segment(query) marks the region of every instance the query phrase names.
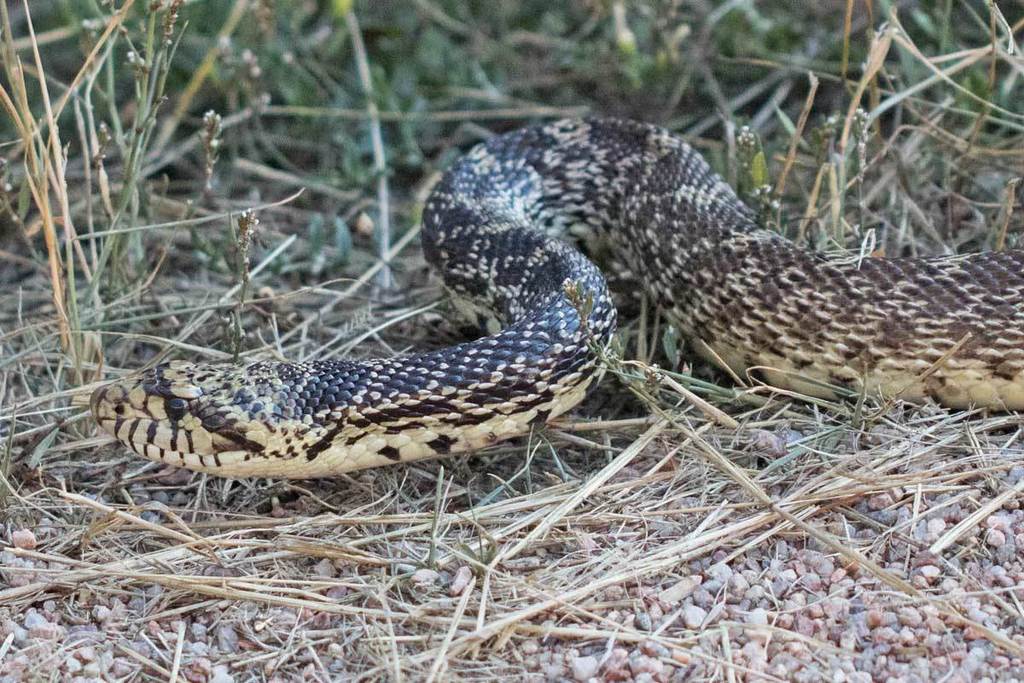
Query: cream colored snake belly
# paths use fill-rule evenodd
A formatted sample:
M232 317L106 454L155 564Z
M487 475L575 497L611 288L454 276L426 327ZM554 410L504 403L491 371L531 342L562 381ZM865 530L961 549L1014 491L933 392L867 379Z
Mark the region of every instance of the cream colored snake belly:
M831 259L804 249L754 223L753 214L690 146L664 129L628 120L562 120L498 136L473 149L447 171L425 204L422 235L425 255L456 298L502 322L501 331L469 343L406 357L355 361L263 362L240 366L171 362L95 391L90 405L104 430L146 458L220 475L305 478L473 450L522 433L570 409L581 400L596 371L595 349L612 339L616 316L602 272L576 249L559 238L565 232L602 239L671 318L700 355L737 373L755 373L770 384L817 396L831 396L834 387L909 400L932 399L948 406L1017 410L1024 407L1024 251L1002 251L953 258Z

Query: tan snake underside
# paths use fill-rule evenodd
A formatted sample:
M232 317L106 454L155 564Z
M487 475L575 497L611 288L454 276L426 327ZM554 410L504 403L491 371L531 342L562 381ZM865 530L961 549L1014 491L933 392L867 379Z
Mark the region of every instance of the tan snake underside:
M699 355L734 372L814 396L833 396L837 388L917 401L931 399L954 408L978 406L999 410L1024 409L1024 251L1006 251L951 258L825 258L756 225L750 212L692 148L665 130L638 122L594 119L560 121L496 137L472 150L444 175L425 205L423 239L426 257L464 307L503 324L499 332L468 343L402 358L351 361L259 362L244 367L173 362L96 390L91 401L98 424L143 457L226 476L313 477L472 450L525 432L578 404L595 373L595 348L612 339L616 314L601 272L560 235L600 239L678 325ZM591 302L585 309L568 299L567 287Z

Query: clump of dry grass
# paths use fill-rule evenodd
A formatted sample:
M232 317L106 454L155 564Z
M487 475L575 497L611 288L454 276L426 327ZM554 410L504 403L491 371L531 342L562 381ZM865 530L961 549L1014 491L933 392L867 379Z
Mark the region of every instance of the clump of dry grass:
M813 247L895 255L1015 247L1022 226L1019 177L1024 173L1019 38L1024 21L987 8L916 6L885 19L850 1L826 19L740 3L694 8L615 2L586 11L531 7L492 18L456 2L418 1L390 17L360 5L319 12L237 0L218 15L180 2L104 5L88 23L34 30L30 21L55 20L29 4L3 6L0 274L8 295L0 301L0 679L67 677L209 680L526 678L847 680L1024 676L1023 453L1019 418L851 397L839 403L811 399L685 364L690 355L648 302L624 299L621 344L602 385L572 418L474 457L368 471L329 482L229 481L166 468L136 459L95 431L81 401L97 383L170 356L212 359L395 354L459 338L415 247L417 209L431 180L459 146L523 121L590 110L655 118L690 136L774 226ZM309 103L288 79L310 86L320 101Z

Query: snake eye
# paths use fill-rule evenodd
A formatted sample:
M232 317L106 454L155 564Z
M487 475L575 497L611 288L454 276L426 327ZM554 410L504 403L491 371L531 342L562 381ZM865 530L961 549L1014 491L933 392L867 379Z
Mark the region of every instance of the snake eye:
M165 400L165 410L170 418L176 420L184 416L187 406L187 400L178 397Z

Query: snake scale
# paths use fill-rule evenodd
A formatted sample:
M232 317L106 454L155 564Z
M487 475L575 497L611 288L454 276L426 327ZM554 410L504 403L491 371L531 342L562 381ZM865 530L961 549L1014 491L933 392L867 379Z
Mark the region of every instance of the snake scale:
M564 238L568 233L584 242L598 241L667 313L700 356L731 371L814 396L832 396L836 387L909 400L931 399L954 408L1024 409L1024 251L1014 250L944 258L836 258L809 251L756 224L753 213L690 145L659 127L622 119L560 120L495 137L475 147L444 174L424 205L422 238L425 255L461 307L502 327L478 340L426 353L376 360L260 361L243 367L173 361L95 390L90 405L99 425L142 457L220 475L306 478L469 451L527 432L577 405L597 373L596 350L614 335L617 317L602 272Z

